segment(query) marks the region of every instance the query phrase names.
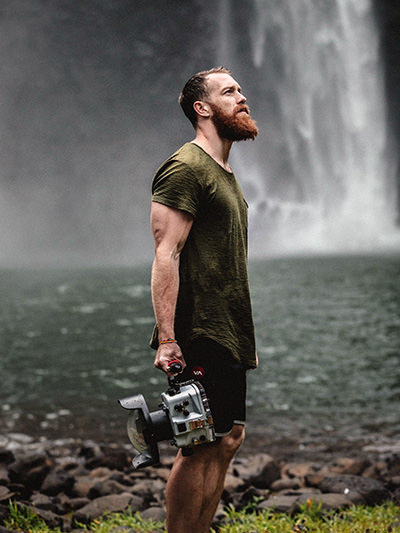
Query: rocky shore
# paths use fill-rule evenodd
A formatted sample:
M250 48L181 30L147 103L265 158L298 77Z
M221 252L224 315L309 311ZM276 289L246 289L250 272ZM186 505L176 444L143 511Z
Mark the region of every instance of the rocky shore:
M33 511L51 527L58 527L67 532L80 531L79 524L90 522L106 512L116 512L130 509L134 512L139 511L145 519L163 520L165 516L164 488L172 462L174 449L161 444L162 465L137 471L131 467L132 449L129 445L104 444L76 439L35 441L27 436L17 434L0 437L0 524L4 524L9 512L9 500L15 501ZM295 514L301 505L312 500L327 509L338 509L356 504L375 505L390 499L400 503L400 443L395 441L376 445L372 443L347 443L347 452L328 440L324 445L316 439L309 443L289 442L262 442L262 439L253 438L247 441L235 459L228 473L222 500L215 521L223 520L223 505L232 504L239 510L255 500L258 510L269 509ZM8 531L0 525L0 533Z

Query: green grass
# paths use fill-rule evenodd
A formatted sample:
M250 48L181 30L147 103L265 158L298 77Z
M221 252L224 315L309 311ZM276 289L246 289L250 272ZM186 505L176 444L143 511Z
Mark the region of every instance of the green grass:
M252 504L245 510L239 512L231 507L227 508L224 525L220 526L218 533L385 533L400 532L400 506L390 502L381 505L372 507L356 506L340 512L330 512L322 511L320 507L313 505L304 505L300 513L293 517L280 513L274 513L270 511L256 512ZM126 527L137 533L148 532L166 533L165 522L144 521L138 512L134 514L129 512L112 514L95 521L86 526L80 525L81 529L95 533L110 533L118 527ZM36 515L15 503L10 503L10 517L3 525L13 531L22 533L61 533L61 529L49 529Z

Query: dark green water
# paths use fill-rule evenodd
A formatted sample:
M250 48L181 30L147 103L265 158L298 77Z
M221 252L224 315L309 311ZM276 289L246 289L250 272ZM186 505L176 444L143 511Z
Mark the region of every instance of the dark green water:
M248 423L253 432L282 434L310 434L314 431L338 431L350 436L374 434L399 438L400 432L400 256L368 257L340 257L275 259L251 262L250 273L260 366L249 374ZM164 375L153 368L154 353L147 345L153 322L149 282L149 268L135 268L12 270L0 270L0 366L2 381L0 396L0 421L3 433L19 432L52 438L74 436L104 439L125 435L125 413L117 404L116 399L142 392L154 410L167 383Z

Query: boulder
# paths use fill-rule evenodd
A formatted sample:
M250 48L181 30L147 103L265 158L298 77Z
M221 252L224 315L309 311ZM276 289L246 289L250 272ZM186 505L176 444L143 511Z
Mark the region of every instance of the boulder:
M326 511L333 510L337 510L350 507L352 505L352 501L343 494L338 494L326 493L324 494L314 494L310 495L304 494L297 499L294 505L290 510L290 514L295 514L300 511L302 506L305 504L319 506L321 506L321 510Z
M238 464L234 466L234 474L256 487L260 489L268 489L272 483L281 477L281 471L277 462L268 454L260 453L262 454L256 454L247 460L245 464Z
M41 491L45 494L50 495L56 495L62 492L70 495L72 489L74 485L75 479L71 474L64 470L56 469L50 471L44 480L41 487Z
M331 471L337 474L356 475L360 475L364 472L366 468L370 466L370 462L368 460L364 459L359 460L350 458L343 457L335 460L331 467L330 466Z
M390 493L383 483L377 480L353 475L339 475L325 478L319 486L320 490L325 493L333 493L346 495L352 492L358 493L368 505L373 505L380 504L392 497Z
M294 495L293 496L283 495L274 495L263 501L257 505L257 509L261 511L266 510L272 510L278 513L289 513L295 504L297 500L298 496Z
M121 494L104 496L93 501L78 510L74 514L73 518L75 522L87 523L98 518L106 513L118 512L122 512L131 507L134 512L138 511L143 504L143 500L136 496L125 492Z
M9 465L9 477L11 482L24 485L25 493L40 489L43 481L50 471L54 466L54 461L49 458L46 454L42 453L38 454L27 454L17 459Z
M146 520L161 521L159 522L166 520L166 511L163 507L153 506L155 507L150 507L140 513L143 519Z

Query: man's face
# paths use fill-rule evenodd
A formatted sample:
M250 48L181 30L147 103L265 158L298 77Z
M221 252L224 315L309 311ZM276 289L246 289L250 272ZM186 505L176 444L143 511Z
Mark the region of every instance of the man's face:
M245 104L246 100L239 85L230 75L221 73L210 74L208 78L209 95L207 102L212 112L211 118L221 138L233 141L253 139L258 135L258 129L256 123L250 116L250 112L249 107Z

